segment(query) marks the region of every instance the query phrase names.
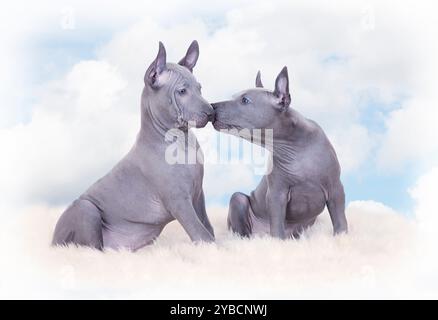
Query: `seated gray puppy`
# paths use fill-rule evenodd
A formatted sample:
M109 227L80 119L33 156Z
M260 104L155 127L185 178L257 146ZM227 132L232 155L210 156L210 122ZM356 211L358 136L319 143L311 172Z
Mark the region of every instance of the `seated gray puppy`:
M340 166L335 151L320 126L312 120L307 119L290 107L289 80L286 66L284 67L276 79L274 92L264 89L258 72L256 80L256 88L241 92L232 100L212 104L216 114L213 123L216 130L233 129L228 132L265 147L272 152L272 172L264 176L258 186L249 196L239 192L233 194L229 203L228 226L232 231L244 236L257 233L268 233L272 236L283 239L287 237L298 237L301 232L315 222L316 218L327 204L335 234L348 231L345 213L345 198L343 186L340 180ZM272 141L267 141L266 135L260 135L260 139L255 139L255 135L244 131L244 127L253 133L253 129L272 129Z
M170 221L177 219L193 241L214 241L214 232L206 213L202 186L203 174L203 165L197 161L193 164L178 163L170 164L165 160L166 151L173 140L165 138L170 129L181 129L184 140L176 146L185 155L193 149L200 150L196 139L187 124L194 123L196 127L204 127L213 115L213 108L201 95L201 87L191 72L199 56L198 42L193 41L184 57L178 64L166 63L166 52L163 44L159 42L159 51L156 58L148 68L144 77L144 87L141 98L141 128L134 145L127 155L106 175L94 184L67 208L60 218L54 231L53 244L58 245L73 244L93 247L101 250L107 247L116 249L121 248L136 250L152 242Z

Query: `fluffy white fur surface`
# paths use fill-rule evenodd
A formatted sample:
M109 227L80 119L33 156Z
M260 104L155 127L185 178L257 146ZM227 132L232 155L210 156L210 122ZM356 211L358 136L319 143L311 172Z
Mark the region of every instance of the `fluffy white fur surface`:
M136 252L114 251L101 252L86 248L54 248L49 245L54 225L62 209L34 207L21 214L18 222L2 227L0 267L0 298L173 298L231 298L269 298L283 299L306 298L386 298L431 297L435 293L428 290L427 281L419 276L416 262L421 254L416 244L417 230L415 222L378 203L370 202L353 202L346 208L351 231L348 235L333 237L331 224L327 212L323 213L314 227L307 231L301 239L281 241L265 237L242 239L229 233L226 228L227 209L221 208L208 208L209 215L215 228L217 242L213 244L193 244L178 223L174 222L168 225L155 244L144 248Z

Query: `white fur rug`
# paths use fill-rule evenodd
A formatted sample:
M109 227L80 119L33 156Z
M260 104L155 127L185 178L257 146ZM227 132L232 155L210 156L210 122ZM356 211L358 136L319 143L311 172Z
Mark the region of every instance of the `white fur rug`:
M0 298L189 298L268 298L284 299L303 298L381 298L436 297L436 291L430 289L417 264L419 254L416 223L375 202L355 202L348 205L347 214L351 232L345 236L332 237L332 230L328 214L323 212L316 224L299 240L280 241L269 238L242 239L226 231L226 208L208 208L209 215L215 228L217 243L194 245L176 222L169 224L156 243L134 253L110 251L104 253L85 248L53 248L49 246L52 230L61 210L36 207L26 210L15 223L2 227L0 267Z

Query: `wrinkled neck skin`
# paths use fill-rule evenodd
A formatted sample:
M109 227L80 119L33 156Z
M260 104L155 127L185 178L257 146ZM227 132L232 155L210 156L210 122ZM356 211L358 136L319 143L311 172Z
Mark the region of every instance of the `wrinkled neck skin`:
M145 86L142 93L141 106L141 126L138 138L141 140L150 140L151 138L155 141L160 141L165 142L165 137L167 132L172 129L178 129L187 134L188 129L181 124L180 120L182 117L182 111L176 106L176 102L174 101L174 97L169 94L173 86L170 87L166 96L164 97L159 97L153 89L147 86ZM170 114L165 115L166 112Z
M168 94L164 97L158 97L157 93L151 88L145 86L142 93L141 106L141 124L140 131L137 136L136 147L142 149L146 148L151 151L151 147L156 152L164 152L165 147L176 142L180 150L187 154L189 148L198 148L196 137L189 129L182 120L182 110L179 109L171 94L172 86L169 89ZM173 130L170 134L168 130ZM168 138L173 136L173 140ZM177 134L178 138L175 138Z
M296 156L308 145L312 130L312 126L310 122L299 113L292 108L288 108L283 115L282 115L272 124L273 136L272 143L263 139L260 141L252 141L252 142L262 146L269 150L272 154L272 158L274 167L284 167L296 160Z
M141 109L141 126L139 134L139 139L146 139L151 137L160 138L164 141L165 134L170 128L171 130L170 124L164 121L154 114L151 107L152 102L150 88L149 90L145 87L142 94ZM164 107L158 105L157 108Z

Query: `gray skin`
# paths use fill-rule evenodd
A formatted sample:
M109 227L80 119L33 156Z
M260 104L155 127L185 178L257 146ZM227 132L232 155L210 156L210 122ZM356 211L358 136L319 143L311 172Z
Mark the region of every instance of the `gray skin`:
M238 93L233 100L225 101L211 104L215 110L215 119L212 123L216 130L231 129L273 129L273 143L268 143L263 137L257 141L246 135L237 134L237 130L231 130L230 133L265 147L272 152L272 172L264 176L257 188L248 195L238 192L232 195L229 206L228 226L232 231L246 237L252 234L250 213L263 223L272 237L284 239L289 236L298 237L303 230L313 224L327 204L335 234L347 232L348 228L345 213L345 198L343 186L340 179L340 166L334 149L320 126L312 120L307 119L290 107L289 80L286 66L284 67L276 79L274 92L264 89L258 72L256 80L256 88Z
M166 50L160 41L158 55L146 72L144 79L144 87L141 98L141 128L134 145L125 157L107 174L95 183L66 209L60 218L54 231L53 244L58 245L74 244L93 247L102 250L106 248L125 248L133 251L153 242L167 224L175 219L182 225L192 241L214 242L214 232L206 213L202 184L203 176L203 165L198 161L194 164L168 164L165 159L166 150L173 141L166 141L165 136L169 129L180 128L184 141L176 145L185 156L191 148L200 149L196 139L188 126L188 122L195 122L197 127L204 127L212 117L214 111L211 106L201 95L201 88L192 73L199 55L199 48L197 42L193 41L184 57L178 64L166 63Z

